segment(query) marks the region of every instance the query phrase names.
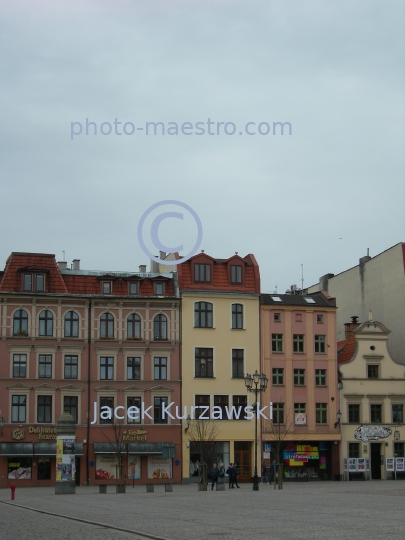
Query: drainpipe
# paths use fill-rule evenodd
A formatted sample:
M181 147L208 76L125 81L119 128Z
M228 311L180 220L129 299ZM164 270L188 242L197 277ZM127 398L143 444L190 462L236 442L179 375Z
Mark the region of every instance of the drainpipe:
M89 300L88 313L88 369L87 392L87 434L86 457L86 484L90 486L89 469L89 457L90 435L90 404L91 406L90 397L90 392L91 370L90 372L91 364L91 305L92 307L91 300Z

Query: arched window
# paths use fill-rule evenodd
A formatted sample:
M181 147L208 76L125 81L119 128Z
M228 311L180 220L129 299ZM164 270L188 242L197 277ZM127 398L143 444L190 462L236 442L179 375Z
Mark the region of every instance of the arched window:
M114 336L114 318L112 314L108 313L104 313L100 318L100 338L113 338Z
M65 316L64 327L64 336L67 337L78 337L79 333L79 318L78 314L73 311L68 311Z
M13 324L13 334L16 335L28 335L28 315L26 311L22 309L18 310L14 313Z
M243 305L239 304L232 304L232 329L243 329Z
M154 317L154 339L157 340L163 340L167 339L167 319L165 315L160 314Z
M213 328L213 304L209 302L196 302L194 305L194 326L197 328Z
M47 310L43 310L39 315L39 336L52 336L53 334L53 315L51 311Z
M140 339L141 337L141 319L139 315L134 313L130 315L129 314L127 321L127 338L130 339Z

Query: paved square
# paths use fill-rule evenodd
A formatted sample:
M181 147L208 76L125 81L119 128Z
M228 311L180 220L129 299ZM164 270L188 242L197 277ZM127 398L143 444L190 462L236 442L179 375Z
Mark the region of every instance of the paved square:
M284 490L274 490L272 486L262 485L259 492L253 492L251 484L242 484L240 489L218 491L197 492L197 485L173 485L173 493L164 493L164 486L157 486L154 493L146 493L146 486L127 487L127 494L116 494L114 486L109 486L107 494L99 494L96 486L76 488L76 495L54 495L54 488L16 488L16 501L10 502L10 490L0 490L0 535L3 540L56 538L60 539L125 539L162 538L170 540L225 538L236 540L272 538L276 540L295 539L349 540L356 539L405 539L405 481L371 481L365 482L284 483Z

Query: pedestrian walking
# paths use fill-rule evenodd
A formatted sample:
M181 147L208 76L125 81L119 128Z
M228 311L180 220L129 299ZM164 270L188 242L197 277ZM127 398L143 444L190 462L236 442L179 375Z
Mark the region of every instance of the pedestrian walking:
M234 487L233 474L232 463L229 463L229 465L227 469L226 473L228 476L229 485L229 489Z
M237 482L237 467L236 463L234 463L232 468L233 470L233 481L237 488L239 489L240 487Z
M261 484L265 482L268 484L269 484L269 481L267 475L267 469L265 464L263 461L262 465L261 480L260 482Z
M219 471L216 464L214 464L210 472L210 474L212 482L212 491L214 487L214 484L217 484L219 475Z
M270 466L270 486L273 480L274 482L275 472L275 461L274 459Z
M220 462L219 465L219 481L220 483L224 483L225 470L224 466L222 462Z

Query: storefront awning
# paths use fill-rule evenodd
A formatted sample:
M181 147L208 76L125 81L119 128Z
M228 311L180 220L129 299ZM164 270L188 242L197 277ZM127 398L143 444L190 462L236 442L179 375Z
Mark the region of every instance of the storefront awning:
M95 454L117 454L118 452L122 453L126 453L126 448L124 443L99 442L95 442L94 445L94 450Z
M14 443L4 442L0 444L0 455L3 457L26 456L33 456L33 442L22 442Z
M174 448L174 443L150 442L129 442L128 445L128 454L149 455L161 455L164 447L169 447Z
M56 454L56 442L35 442L34 445L34 452L35 456L55 456Z

